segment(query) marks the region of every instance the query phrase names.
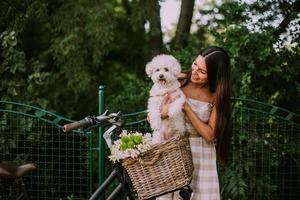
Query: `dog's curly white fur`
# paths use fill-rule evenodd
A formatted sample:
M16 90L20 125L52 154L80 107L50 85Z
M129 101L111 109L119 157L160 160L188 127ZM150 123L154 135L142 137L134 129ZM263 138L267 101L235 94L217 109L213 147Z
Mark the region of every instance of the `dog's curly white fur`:
M166 55L162 54L155 57L146 65L146 71L147 75L151 78L154 83L150 91L150 96L148 100L149 119L151 127L153 130L153 143L159 143L164 141L170 138L176 134L184 134L185 130L184 114L182 110L185 102L185 96L180 88L180 84L177 78L177 74L181 72L181 67L179 63L176 58L170 55ZM161 118L160 108L162 104L164 96L168 93L174 101L169 105L168 114L168 118L164 119Z

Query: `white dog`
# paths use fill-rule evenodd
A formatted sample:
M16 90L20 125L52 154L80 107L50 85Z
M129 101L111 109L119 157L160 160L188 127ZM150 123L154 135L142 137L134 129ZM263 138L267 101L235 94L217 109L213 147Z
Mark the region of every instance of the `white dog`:
M185 131L184 114L182 110L185 102L185 96L181 90L177 75L181 73L181 67L178 61L173 56L169 55L159 55L154 57L151 62L147 63L146 67L146 71L147 75L151 78L154 84L150 91L150 96L148 100L148 109L149 113L148 115L150 124L153 131L153 143L159 143L164 141L168 139L177 134L184 134ZM161 119L161 114L160 110L164 97L168 93L173 101L169 106L168 113L168 118L164 119Z

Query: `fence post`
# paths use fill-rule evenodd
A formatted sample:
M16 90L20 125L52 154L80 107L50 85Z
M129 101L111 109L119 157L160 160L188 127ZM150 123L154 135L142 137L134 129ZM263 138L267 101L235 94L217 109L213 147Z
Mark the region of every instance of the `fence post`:
M98 179L99 184L101 184L104 182L105 176L105 172L104 165L105 167L104 161L105 147L104 138L102 137L104 132L104 128L100 127L99 128L98 132L99 140L99 147L98 151L99 155L98 154L99 158L98 167L99 165L98 172L99 172ZM100 85L99 88L99 109L98 111L99 115L103 113L105 108L105 98L104 91L105 87L104 85Z

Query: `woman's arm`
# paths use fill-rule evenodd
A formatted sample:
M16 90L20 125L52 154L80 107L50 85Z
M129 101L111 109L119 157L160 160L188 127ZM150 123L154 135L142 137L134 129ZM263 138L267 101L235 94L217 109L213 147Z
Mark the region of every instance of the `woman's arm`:
M216 120L216 109L214 105L209 119L208 124L207 124L200 120L196 114L192 109L189 104L185 103L184 106L184 110L189 119L199 135L200 135L208 142L213 141L215 137L214 131Z
M169 107L170 103L172 103L171 99L170 98L169 94L166 94L164 97L160 110L162 120L163 119L165 119L169 117L168 114Z

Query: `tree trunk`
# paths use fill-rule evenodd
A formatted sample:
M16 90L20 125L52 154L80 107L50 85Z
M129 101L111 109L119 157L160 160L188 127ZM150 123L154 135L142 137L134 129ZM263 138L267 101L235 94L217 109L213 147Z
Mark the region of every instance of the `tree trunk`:
M145 4L148 11L147 11L149 23L150 25L149 35L149 39L151 51L151 55L152 57L158 54L162 53L163 49L162 33L161 28L160 12L160 8L159 1L157 0L146 0Z
M131 8L129 4L128 0L122 0L122 4L126 12L127 16L130 16L131 14Z
M296 18L298 13L300 12L300 0L296 0L292 5L290 5L286 2L284 2L280 4L281 10L283 10L284 11L283 16L284 14L284 18L279 25L275 30L273 34L275 38L277 38L282 34L280 33L284 33L290 22Z
M193 11L195 0L182 0L180 14L177 27L176 34L171 44L172 48L177 49L181 48L186 46L187 44L188 37L190 33L190 29L192 21Z

